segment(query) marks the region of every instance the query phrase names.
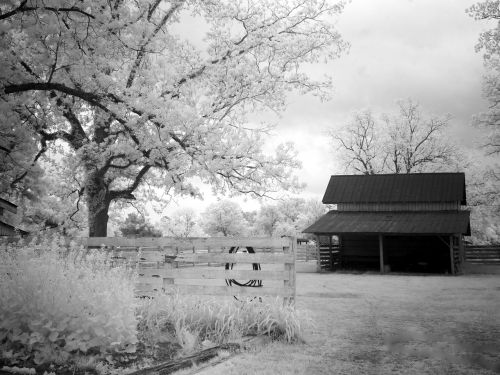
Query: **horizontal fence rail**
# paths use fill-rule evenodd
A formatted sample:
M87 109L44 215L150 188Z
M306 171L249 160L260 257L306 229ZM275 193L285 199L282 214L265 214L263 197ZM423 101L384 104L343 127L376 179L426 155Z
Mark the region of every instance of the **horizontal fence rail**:
M296 240L292 238L190 238L186 239L168 238L107 238L81 238L80 243L89 248L100 248L111 252L111 258L117 264L133 265L137 268L138 278L136 285L136 296L147 296L161 290L167 293L176 293L192 295L231 296L279 296L290 302L294 301L296 292L295 279ZM257 281L253 287L239 286L249 281ZM227 286L227 280L239 281ZM230 253L231 250L239 249L237 253Z
M202 237L181 238L161 237L140 237L136 238L116 237L91 237L80 239L89 247L156 247L188 249L196 249L205 250L211 247L215 248L234 247L232 246L242 247L246 246L262 248L281 249L289 244L289 237L250 237L246 238L238 237L210 237L206 238Z
M482 246L465 246L465 258L467 262L471 263L500 265L500 245L486 245Z
M305 245L297 245L296 252L296 260L299 261L313 261L318 259L317 250L317 249L316 245L311 245L307 244Z

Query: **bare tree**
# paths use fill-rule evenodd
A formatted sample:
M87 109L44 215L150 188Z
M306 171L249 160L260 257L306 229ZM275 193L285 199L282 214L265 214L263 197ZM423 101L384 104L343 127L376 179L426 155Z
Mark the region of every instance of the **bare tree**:
M165 223L166 232L170 235L176 237L188 237L192 236L196 233L197 227L197 221L198 219L197 214L194 209L190 208L180 208L172 213L169 217L165 217L162 219Z
M428 171L440 169L448 163L453 161L456 155L456 149L444 140L444 132L448 125L451 118L449 115L442 117L432 116L425 119L419 105L410 99L409 99L404 101L398 101L399 112L395 115L384 115L383 119L386 125L387 136L383 148L384 169L394 173L407 173Z
M409 173L438 170L447 168L451 165L455 165L454 161L457 156L457 152L453 146L445 140L444 134L450 120L450 116L439 117L435 116L425 117L419 105L410 99L403 101L397 101L398 111L392 114L383 114L379 122L369 109L355 113L352 119L340 133L330 132L331 136L344 163L346 171L364 174L391 173Z
M382 159L382 163L380 166L380 146L378 142L375 126L375 120L370 110L363 110L353 114L351 120L341 133L337 133L333 130L330 131L330 136L338 146L337 150L341 150L344 163L347 170L352 170L357 173L368 174L375 174L380 172L384 164Z

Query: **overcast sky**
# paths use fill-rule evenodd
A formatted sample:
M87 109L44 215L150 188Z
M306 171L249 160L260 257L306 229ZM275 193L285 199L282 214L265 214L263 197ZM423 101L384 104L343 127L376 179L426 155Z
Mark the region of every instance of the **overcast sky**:
M486 108L487 104L481 95L481 78L483 73L482 56L474 50L479 33L489 25L474 20L465 13L465 9L473 4L473 0L352 0L338 20L338 28L345 40L351 44L350 52L334 62L313 67L315 73L327 73L333 77L334 91L331 100L323 103L314 97L291 95L287 109L280 118L271 119L277 126L271 143L275 144L286 141L294 141L304 168L297 173L307 185L303 195L321 199L330 175L343 172L332 151L326 133L329 128L337 128L345 124L353 111L370 108L376 113L394 111L396 100L410 97L419 102L426 113L439 115L452 114L452 135L458 145L472 147L475 132L471 126L471 117ZM204 201L180 200L167 208L170 212L177 207L187 205L201 210L216 199L207 194ZM245 209L256 208L256 204L240 197L239 201Z

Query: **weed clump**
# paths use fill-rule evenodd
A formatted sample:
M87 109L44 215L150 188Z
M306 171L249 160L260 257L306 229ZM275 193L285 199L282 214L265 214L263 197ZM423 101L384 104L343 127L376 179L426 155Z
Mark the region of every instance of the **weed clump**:
M136 303L134 296L134 278L130 271L122 267L111 267L107 254L100 250L89 251L74 244L66 246L61 239L44 239L26 244L0 245L0 346L2 362L14 365L18 363L32 363L39 365L46 363L65 363L80 355L102 357L119 353L134 353L137 340L137 321L135 313Z
M178 295L166 295L160 293L152 299L144 301L139 308L140 323L143 328L142 333L152 343L162 338L167 330L173 333L179 345L188 351L200 346L212 344L220 344L239 341L245 336L267 335L276 340L280 340L290 343L300 340L302 332L302 319L296 309L292 306L284 304L280 298L263 302L256 300L238 301L230 299L224 301L209 299L200 300L190 297ZM174 329L165 329L167 326Z

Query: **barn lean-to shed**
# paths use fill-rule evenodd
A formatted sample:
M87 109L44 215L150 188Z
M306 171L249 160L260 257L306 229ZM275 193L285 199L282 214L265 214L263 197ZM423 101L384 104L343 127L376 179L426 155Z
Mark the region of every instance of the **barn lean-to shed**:
M337 210L333 210L324 215L303 232L316 234L320 257L319 266L321 270L350 269L372 269L380 271L454 273L460 272L463 259L463 235L470 235L469 211L461 209L466 203L465 174L461 173L420 173L416 174L346 175L335 175L331 177L323 199L323 204L337 204Z

